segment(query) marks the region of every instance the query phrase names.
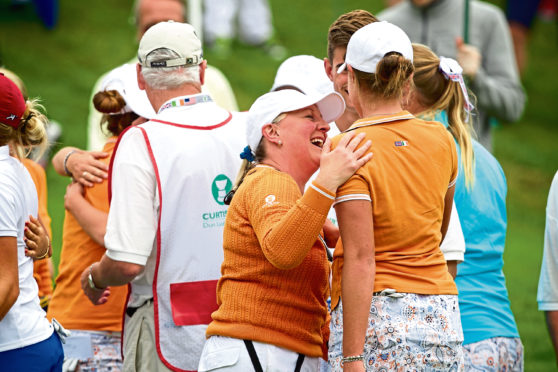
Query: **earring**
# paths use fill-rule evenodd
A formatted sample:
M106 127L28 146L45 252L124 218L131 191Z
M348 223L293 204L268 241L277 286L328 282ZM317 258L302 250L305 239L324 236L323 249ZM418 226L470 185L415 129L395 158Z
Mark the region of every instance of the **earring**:
M281 144L283 144L281 140L278 140L278 145L281 146L283 145Z

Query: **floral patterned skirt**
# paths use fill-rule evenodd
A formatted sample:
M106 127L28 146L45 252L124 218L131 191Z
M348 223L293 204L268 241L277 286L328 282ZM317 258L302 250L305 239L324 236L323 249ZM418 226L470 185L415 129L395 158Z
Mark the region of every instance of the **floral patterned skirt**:
M457 295L424 295L406 293L397 295L402 297L373 296L368 319L368 326L364 349L364 363L368 371L463 371L464 365L462 344L463 336ZM329 362L333 371L342 371L343 310L341 301L332 313L330 326L331 332L329 346Z
M463 346L464 350L465 366L467 371L497 372L501 371L516 372L521 372L524 370L523 361L524 352L522 343L520 338L502 337L495 337L469 344Z

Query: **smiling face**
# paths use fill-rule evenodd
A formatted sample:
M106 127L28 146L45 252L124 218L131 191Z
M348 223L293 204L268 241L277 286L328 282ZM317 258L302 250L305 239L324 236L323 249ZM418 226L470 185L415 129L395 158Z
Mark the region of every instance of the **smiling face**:
M282 143L281 150L288 156L290 163L294 166L288 168L297 168L312 175L319 167L322 148L327 136L327 131L329 131L329 124L324 121L319 110L315 104L306 108L287 113L287 116L277 124L277 128L278 136Z
M356 111L349 98L348 85L348 74L346 68L342 73L337 73L337 71L341 65L345 62L346 47L336 47L333 52L333 57L330 63L329 59L325 59L325 65L326 73L334 85L334 90L342 96L346 104L346 108L344 114L338 119L336 121L338 128L342 131L346 130L354 121L358 119L358 114Z

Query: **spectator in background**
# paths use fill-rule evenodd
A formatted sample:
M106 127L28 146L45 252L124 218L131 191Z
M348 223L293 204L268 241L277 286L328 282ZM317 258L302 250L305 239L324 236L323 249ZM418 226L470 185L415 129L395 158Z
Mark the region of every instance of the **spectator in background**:
M100 260L89 266L81 275L82 289L94 304L106 303L112 290L108 287L131 283L131 293L127 304L123 339L124 369L141 371L196 370L205 339L205 332L211 313L216 307L216 286L223 257L222 245L223 225L227 210L222 199L233 185L231 179L240 165L237 149L242 148L244 128L243 114L233 114L215 104L210 95L201 92L206 66L200 41L191 25L170 21L160 23L147 30L139 43L137 73L139 88L145 90L151 105L157 113L151 121L132 127L121 136L116 148L111 169L111 203L104 242L107 250Z
M558 365L558 171L554 177L549 192L546 210L546 222L544 242L544 252L539 281L537 297L538 305L540 311L544 311L548 328L554 348Z
M0 73L0 248L2 255L0 262L0 365L2 369L17 371L61 371L63 359L63 352L60 340L40 307L37 285L33 278L33 259L43 259L53 253L46 233L35 218L38 213L38 202L36 189L29 174L19 160L10 156L10 146L15 154L20 153L18 149L44 145L46 140L46 118L37 108L35 101L25 101L19 89L10 79ZM37 243L30 251L26 240L32 240ZM29 217L35 226L31 227L26 222Z
M137 40L139 41L144 33L152 26L160 22L171 20L178 22L186 22L186 7L185 0L137 0L135 6L135 18L137 30ZM234 93L227 79L219 69L208 65L205 76L205 83L202 89L204 93L210 94L218 105L230 111L238 111L238 107ZM90 104L88 123L88 137L87 150L97 150L101 149L106 140L106 136L98 124L101 120L101 114ZM92 91L91 98L99 91L101 83L106 76L106 74L98 79ZM135 63L137 59L135 56L129 63Z
M65 364L69 370L109 370L114 372L122 370L121 347L122 318L128 289L124 286L112 288L111 296L103 307L96 307L81 293L80 274L93 263L98 261L105 252L104 241L109 208L108 183L104 175L118 136L129 126L140 118L151 117L155 115L144 92L138 88L135 64L126 64L111 71L103 81L99 92L93 98L94 107L103 113L101 124L106 124L107 129L112 135L107 141L101 154L92 155L71 147L65 147L58 152L53 159L53 167L59 174L72 177L73 181L67 188L65 199L66 211L64 221L62 247L60 258L59 273L56 279L56 288L47 315L50 319L55 318L72 331L64 346L67 351ZM84 342L91 346L85 349L78 347Z
M478 116L474 117L475 129L479 141L487 150L492 151L491 118L507 122L515 122L520 118L524 108L526 98L519 79L510 33L503 12L494 5L483 1L469 0L469 17L465 19L465 0L407 0L399 4L385 10L378 14L378 18L394 23L403 29L409 36L411 41L429 46L437 55L456 59L463 68L463 73L468 81L468 85L477 97Z
M465 371L523 371L523 347L509 301L503 270L503 260L507 223L505 199L507 188L505 176L499 162L481 144L471 138L471 106L461 73L461 68L455 60L443 57L439 58L425 45L414 44L414 88L407 102L409 111L424 118L441 121L453 136L458 149L459 171L456 183L454 199L462 224L466 245L464 261L458 268L455 280L459 293L459 305L464 336Z
M286 54L285 48L277 44L275 39L269 0L204 0L204 32L205 42L218 57L225 58L229 56L235 34L238 34L240 40L248 44L261 47L275 60L282 60Z
M532 27L533 21L537 13L541 0L531 0L527 1L523 0L508 0L506 13L509 25L510 33L512 38L515 54L518 69L521 75L523 74L527 64L528 53L527 48L530 31Z

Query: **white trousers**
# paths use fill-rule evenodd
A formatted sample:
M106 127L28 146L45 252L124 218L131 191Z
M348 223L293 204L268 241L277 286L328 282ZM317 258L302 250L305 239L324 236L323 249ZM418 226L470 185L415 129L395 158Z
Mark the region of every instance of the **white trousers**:
M220 336L211 336L206 342L204 347L198 368L198 372L213 371L217 370L220 372L237 372L254 371L253 365L243 340ZM263 370L267 372L289 372L294 371L298 357L298 353L279 347L269 344L253 341L254 348L257 354ZM319 358L305 357L301 370L301 372L315 372L319 371Z
M235 33L235 21L238 20L238 36L243 41L253 45L261 44L268 40L272 35L272 20L268 0L204 0L204 36L206 41L210 43L214 42L218 38L234 38Z

